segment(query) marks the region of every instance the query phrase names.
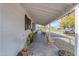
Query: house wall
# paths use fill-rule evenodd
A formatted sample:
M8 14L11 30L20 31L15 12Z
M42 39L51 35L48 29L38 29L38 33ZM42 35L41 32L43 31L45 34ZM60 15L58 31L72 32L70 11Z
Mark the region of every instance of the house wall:
M1 27L2 23L1 14L2 13L1 10L1 3L0 6L0 54L1 52L2 40L1 41L2 38L2 34L1 36L2 32L2 25Z
M6 56L10 55L8 56L13 55L17 55L18 52L22 49L24 45L25 39L22 39L22 35L24 31L25 27L24 29L25 23L25 16L24 16L26 12L20 5L21 4L0 4L0 55L6 55Z
M32 23L32 30L35 31L35 23Z

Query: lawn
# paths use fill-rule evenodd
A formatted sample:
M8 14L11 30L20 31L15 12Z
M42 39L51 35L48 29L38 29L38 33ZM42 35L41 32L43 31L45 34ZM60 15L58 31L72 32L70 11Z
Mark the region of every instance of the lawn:
M62 33L63 33L63 29L58 29L52 28L54 29L50 29L50 32ZM42 28L41 31L44 32L49 32L49 29L46 29Z

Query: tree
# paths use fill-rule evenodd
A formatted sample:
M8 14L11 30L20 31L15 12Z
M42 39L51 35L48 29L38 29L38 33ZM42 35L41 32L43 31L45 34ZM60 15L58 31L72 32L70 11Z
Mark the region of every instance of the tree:
M75 27L75 15L74 14L70 14L70 15L63 17L60 21L60 26L64 28L64 29L68 27L72 27L71 28Z

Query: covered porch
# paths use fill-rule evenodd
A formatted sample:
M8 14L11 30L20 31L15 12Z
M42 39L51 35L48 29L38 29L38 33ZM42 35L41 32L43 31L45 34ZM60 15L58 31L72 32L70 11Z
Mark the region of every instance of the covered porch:
M14 55L14 56L18 54L19 50L20 52L24 46L25 42L26 41L28 37L31 32L31 31L36 32L37 32L36 34L35 41L29 45L29 49L28 53L30 53L27 55L32 56L58 56L58 51L61 50L66 50L71 51L75 54L73 55L77 55L76 45L75 41L77 40L75 40L75 36L73 37L72 37L68 35L64 35L59 33L51 32L51 27L49 23L51 23L53 21L58 20L65 16L71 14L69 13L75 12L75 8L77 4L69 3L54 3L56 4L52 3L44 3L46 4L42 3L28 3L30 4L26 3L21 3L23 4L19 3L21 4L0 4L0 7L3 9L0 9L1 15L0 13L1 19L0 21L2 22L1 25L3 26L0 26L2 35L1 34L2 39L0 39L0 55L6 55L4 56ZM51 41L55 41L50 44L49 45L46 37L43 33L39 28L36 28L36 24L42 25L42 26L46 27L47 23L49 27L48 26L48 31L47 33L48 39L51 39ZM73 42L69 43L70 42L69 39L72 40L74 40ZM26 31L29 30L30 30L30 32Z

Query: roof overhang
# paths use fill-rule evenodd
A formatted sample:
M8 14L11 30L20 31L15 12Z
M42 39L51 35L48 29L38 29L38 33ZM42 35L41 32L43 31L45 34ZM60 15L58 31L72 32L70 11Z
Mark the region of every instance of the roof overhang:
M21 4L28 13L34 22L37 24L45 25L51 22L52 21L56 20L57 19L63 15L68 11L73 8L76 4L70 3L23 3Z

